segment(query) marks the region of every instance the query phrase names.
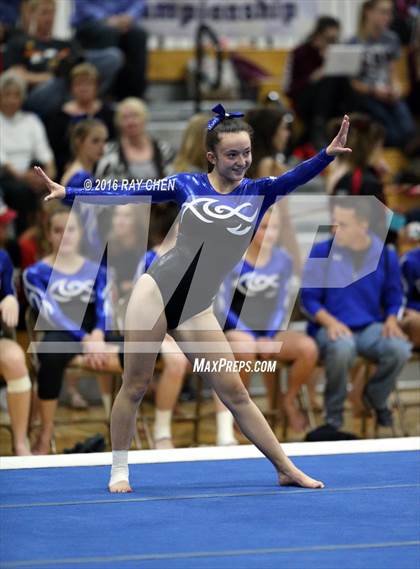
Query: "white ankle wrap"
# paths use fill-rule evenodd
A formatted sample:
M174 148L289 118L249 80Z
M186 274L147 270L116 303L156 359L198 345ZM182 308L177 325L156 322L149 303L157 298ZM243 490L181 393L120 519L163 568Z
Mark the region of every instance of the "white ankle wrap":
M111 486L119 482L125 481L129 482L128 457L128 450L119 450L112 452L112 465L109 486Z
M22 393L31 390L32 385L28 375L18 379L10 380L7 383L7 393Z

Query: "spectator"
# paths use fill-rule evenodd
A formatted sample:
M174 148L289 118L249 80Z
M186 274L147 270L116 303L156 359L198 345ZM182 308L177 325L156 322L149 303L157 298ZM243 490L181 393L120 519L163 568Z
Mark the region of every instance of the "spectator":
M406 235L411 241L416 246L405 254L401 260L401 268L403 280L405 296L405 310L402 322L402 327L417 350L420 349L420 245L420 222L411 222L405 229Z
M386 171L387 165L382 162L380 157L385 137L385 131L383 127L366 115L352 116L352 127L349 133L349 143L354 151L341 160L343 167L341 171L342 175L337 178L332 188L332 195L354 195L373 196L386 205L382 175ZM384 208L382 214L370 221L370 227L377 235L385 237L387 230L387 222Z
M411 112L416 116L420 115L420 103L418 94L420 91L420 18L417 16L414 31L414 38L409 47L408 56L408 60L410 87L410 92L408 98L408 102Z
M33 215L38 206L38 193L44 190L31 166L35 164L41 164L54 178L55 172L53 154L49 146L44 126L38 117L34 114L21 111L22 104L25 96L25 84L23 79L12 70L3 74L0 78L0 130L2 137L0 148L0 185L4 193L4 198L7 204L19 213L16 222L16 230L19 235L33 220Z
M104 124L96 119L86 119L77 123L73 128L71 138L71 143L74 159L69 165L62 178L61 183L76 186L82 185L86 179L91 179L97 162L102 157L107 136L107 130ZM83 203L79 203L75 207L79 214L85 228L85 235L86 239L83 249L87 255L92 254L94 258L97 251L102 249L102 244L99 233L97 210ZM88 404L77 388L78 378L74 377L69 377L66 385L68 393L70 407L77 409L88 409Z
M20 252L20 268L22 271L43 257L47 255L50 250L50 246L47 237L47 231L48 219L51 212L59 206L58 202L53 205L45 201L41 202L40 208L37 212L36 220L35 224L30 227L21 234L18 241Z
M140 98L144 96L146 85L147 39L146 32L137 24L144 10L144 0L82 0L75 2L75 10L72 24L76 27L76 36L85 49L106 48L118 46L124 53L126 63L120 73L116 86L117 94L119 99L131 96Z
M351 44L361 44L364 48L364 53L361 71L358 77L351 80L355 105L357 109L366 112L386 128L386 145L403 147L415 131L415 125L408 107L402 98L400 85L396 77L396 61L400 55L400 43L396 34L389 29L392 16L392 0L366 0L363 4L361 9L358 35L351 40Z
M218 301L219 309L219 320L224 327L228 340L237 346L243 345L247 347L241 356L241 348L236 349L236 359L255 360L259 356L264 359L274 359L292 364L288 375L288 388L283 400L283 407L293 431L301 432L307 423L297 407L296 399L302 384L309 381L315 369L318 358L318 350L313 339L299 332L288 330L282 330L288 311L288 289L292 275L292 259L284 250L276 247L280 227L279 218L274 211L265 215L249 247L244 260L239 263L225 280ZM241 374L244 384L248 389L251 374L244 369ZM279 401L274 401L270 398L271 407L277 408ZM272 380L267 385L267 391L272 394ZM282 343L280 351L277 343Z
M101 91L106 92L112 83L114 77L122 65L122 53L116 48L109 48L105 50L97 49L88 50L84 52L75 40L60 40L53 38L52 31L55 13L55 0L30 0L31 14L31 29L29 33L25 33L10 39L6 47L5 61L7 67L13 68L24 78L29 87L30 91L24 107L39 114L45 118L50 112L58 111L68 95L68 83L69 73L72 67L86 58L97 67L101 78Z
M13 436L13 450L15 455L31 455L27 439L31 399L31 384L25 359L25 353L16 341L6 336L7 332L16 327L18 322L19 307L13 282L13 266L7 253L4 249L0 249L0 376L5 379L7 386L7 400ZM0 223L4 224L10 222L14 213L4 207L0 212Z
M301 300L303 308L311 320L307 331L316 339L325 367L327 384L325 391L326 421L331 429L336 430L342 425L344 404L347 394L347 376L358 354L374 362L376 367L364 390L364 403L375 410L378 424L387 427L392 426L392 415L387 406L387 399L394 387L396 379L410 356L411 347L400 327L398 320L403 301L401 278L397 256L394 250L383 247L383 243L373 234L369 232L369 212L364 200L344 197L336 201L333 210L333 221L335 225L335 238L314 245L304 274ZM312 264L311 260L316 258L320 262Z
M96 176L114 179L153 179L162 178L168 174L168 167L172 159L172 151L168 144L154 139L146 130L148 114L147 108L142 100L134 98L128 98L119 103L116 111L115 122L118 133L118 141L109 144L105 151L105 155L98 165Z
M38 373L38 394L40 402L41 430L37 441L33 449L33 454L48 454L53 430L54 419L65 368L77 354L85 354L86 363L95 369L105 369L111 362L111 358L115 358L115 354L110 354L109 347L104 343L106 318L105 305L106 301L105 270L80 255L78 251L82 235L82 230L77 215L63 206L52 213L49 220L48 237L53 251L43 259L27 269L23 275L25 290L29 304L39 315L37 322L37 328L45 331L38 350L38 357L40 365ZM51 342L59 343L72 342L66 353L57 353L53 350L43 350L42 346ZM74 322L79 317L83 318L82 324Z
M207 162L205 148L205 135L208 122L211 116L204 113L198 113L191 117L184 131L179 151L173 160L172 168L175 173L188 172L207 172Z
M292 51L291 55L286 83L286 93L291 99L297 115L304 121L305 131L302 142L310 141L320 148L325 145L325 124L328 119L341 114L342 109L338 107L339 102L343 100L343 81L324 77L323 65L329 45L339 42L340 24L338 20L329 16L320 16L317 21L312 32L306 40Z
M15 238L13 227L13 223L16 218L17 212L7 207L7 206L4 200L2 191L0 187L0 248L4 248L10 257L14 267L19 267L21 263L21 256L18 242Z
M72 98L64 104L58 112L49 115L47 121L47 131L54 153L59 177L61 177L70 159L70 129L76 122L89 118L95 118L102 121L106 125L110 137L113 138L114 132L113 110L110 105L102 100L98 95L99 74L95 66L89 63L81 63L73 68L70 73L70 91Z
M291 128L293 117L291 113L277 108L266 107L252 110L247 113L245 119L251 126L253 130L253 161L247 172L247 177L255 179L271 176L279 176L287 172L286 159L286 152L291 133ZM279 206L276 210L280 216L279 243L287 249L293 259L294 272L300 275L301 269L301 259L295 232L291 223L287 198L279 201Z
M74 158L64 173L61 183L75 187L82 187L87 179L93 180L93 175L96 165L103 155L108 133L105 124L96 119L87 119L76 123L71 132L71 148ZM98 255L102 255L104 248L102 236L105 230L101 231L100 220L100 215L106 207L94 206L81 201L73 206L80 216L85 232L85 238L82 248L83 254L99 262Z
M71 149L74 160L68 166L61 180L61 183L77 187L83 184L86 179L93 176L96 165L104 154L104 150L108 134L107 128L103 122L97 119L86 119L75 124L71 132Z
M382 126L364 113L353 113L349 116L352 123L352 128L349 134L355 145L351 154L333 162L328 172L328 177L326 185L326 190L328 194L333 194L337 186L338 181L352 171L355 167L363 169L371 169L379 180L381 186L381 190L377 183L367 195L375 195L383 202L383 197L382 178L388 175L390 171L388 164L384 159L382 153L385 137L385 132ZM329 132L335 132L339 119L333 119L329 122L328 129Z

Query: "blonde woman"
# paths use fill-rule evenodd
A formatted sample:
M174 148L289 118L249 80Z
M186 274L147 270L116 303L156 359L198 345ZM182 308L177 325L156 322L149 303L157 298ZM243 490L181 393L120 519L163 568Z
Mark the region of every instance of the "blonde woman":
M147 107L143 101L134 97L129 97L119 103L115 115L115 124L117 132L117 140L108 145L103 158L98 165L96 176L117 179L155 179L163 177L168 174L168 165L172 158L172 152L170 146L166 143L155 139L147 132L148 111Z

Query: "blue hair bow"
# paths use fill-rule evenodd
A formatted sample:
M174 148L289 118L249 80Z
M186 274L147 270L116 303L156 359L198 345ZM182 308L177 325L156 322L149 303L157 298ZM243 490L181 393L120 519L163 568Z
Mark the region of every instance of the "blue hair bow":
M210 131L218 124L222 121L227 118L237 118L244 117L244 113L238 112L227 113L224 108L222 104L219 104L212 108L212 110L217 116L212 118L208 122L208 130Z

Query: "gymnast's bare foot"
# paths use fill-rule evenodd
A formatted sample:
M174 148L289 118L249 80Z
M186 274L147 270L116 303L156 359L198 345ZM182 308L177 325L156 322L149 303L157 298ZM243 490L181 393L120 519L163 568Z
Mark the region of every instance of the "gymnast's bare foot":
M128 481L120 481L108 486L110 492L113 493L129 493L133 492L133 491Z
M320 481L311 478L295 467L294 468L283 473L281 471L279 474L279 482L281 486L297 486L305 488L324 488L324 483Z

